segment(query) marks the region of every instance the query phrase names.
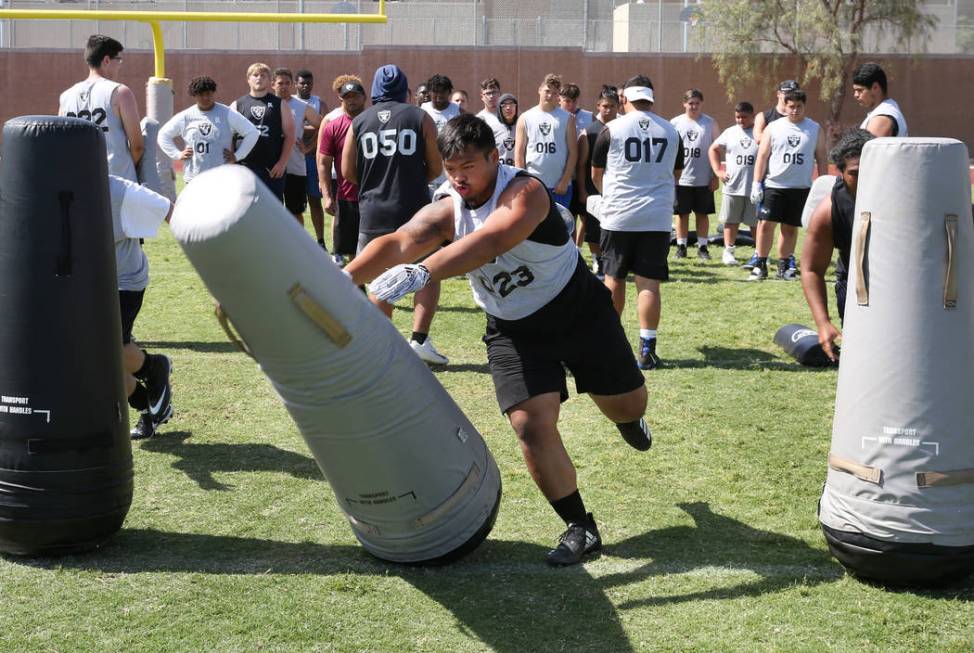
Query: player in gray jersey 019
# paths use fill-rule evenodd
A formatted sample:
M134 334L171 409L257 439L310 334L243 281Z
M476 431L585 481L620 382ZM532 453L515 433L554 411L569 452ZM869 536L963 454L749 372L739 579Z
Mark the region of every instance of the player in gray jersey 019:
M121 71L123 45L111 37L96 34L89 37L84 55L89 71L87 79L74 85L60 95L58 115L79 118L90 121L99 127L105 136L109 173L134 182L138 182L136 169L144 151L144 145L136 99L133 93L127 86L116 81Z
M228 106L218 103L214 99L217 87L216 81L207 76L200 76L192 79L189 85L189 94L195 101L194 105L178 113L161 127L158 134L158 146L170 159L183 161L184 180L187 184L201 172L228 163L233 163L247 156L259 137L256 127L239 113L230 110Z
M746 224L753 232L757 223L756 207L750 200L749 193L753 180L753 175L758 146L753 134L754 118L754 108L750 102L739 102L734 109L735 125L727 129L711 144L708 154L713 173L724 183L719 219L723 224L724 251L722 262L726 265L736 265L735 245L741 223ZM721 167L722 157L726 163L722 172Z
M492 129L478 117L467 114L452 119L437 140L449 181L437 191L434 201L416 213L400 230L372 241L345 270L356 284L374 280L371 289L390 302L424 287L429 281L467 274L476 303L487 312L487 331L484 340L499 407L506 414L518 438L527 467L537 486L567 527L546 561L558 566L575 564L602 547L598 529L578 490L576 472L557 428L561 402L568 398L565 367L572 371L578 393L587 392L633 448L649 449L652 438L643 418L647 392L607 290L584 265L545 184L523 171L499 164ZM428 255L421 265L411 263Z

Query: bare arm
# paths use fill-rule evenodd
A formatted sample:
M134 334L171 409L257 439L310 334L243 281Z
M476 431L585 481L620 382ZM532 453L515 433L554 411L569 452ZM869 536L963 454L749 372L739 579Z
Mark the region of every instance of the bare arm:
M866 130L876 137L886 137L894 135L893 131L896 124L894 119L889 116L883 115L877 115L870 119L866 126Z
M296 139L294 120L294 116L287 103L282 101L280 104L281 109L280 113L284 138L283 145L279 159L270 172L271 178L280 178L284 176L286 172L287 163L291 152L294 147Z
M319 152L316 159L319 175L319 188L322 195L323 202L322 203L324 211L334 216L335 208L335 201L330 192L331 178L331 170L334 163L334 156L323 154Z
M719 187L719 182L721 178L719 171L719 164L710 181L709 188L711 192L716 192ZM719 127L717 121L712 120L711 139L712 143L718 139L720 135ZM709 155L709 149L708 151L708 157Z
M815 157L818 175L824 175L828 173L828 162L826 152L824 130L820 128L815 153Z
M112 102L113 107L120 119L129 145L129 151L133 161L137 165L143 156L145 148L141 130L138 108L135 96L127 86L119 85L113 95Z
M721 161L725 153L725 148L714 141L708 149L708 155L711 167L715 178L723 179L726 183L726 174L721 174Z
M443 169L441 157L436 143L437 137L437 130L435 124L429 115L425 114L423 118L422 131L425 147L425 159L427 167L427 181L431 182L441 175Z
M357 140L353 124L349 127L344 144L341 162L340 164L342 176L351 183L358 185L360 181L357 168ZM326 176L319 179L330 179L331 173L329 169Z
M526 169L526 157L527 141L526 130L524 124L523 116L518 118L515 130L515 167Z
M803 245L801 281L804 294L814 319L819 336L819 341L826 355L832 360L838 360L832 345L841 334L831 321L829 316L825 276L833 254L834 244L831 220L832 197L826 197L813 211Z
M600 193L604 192L603 191L603 181L605 169L603 168L599 168L592 166L592 175L593 183Z
M767 125L765 119L764 112L760 112L755 115L755 120L753 130L754 138L755 142L760 143L762 139L762 135Z
M313 110L310 105L306 105L305 110L304 119L308 124L303 126L303 137L300 145L302 153L306 155L315 151L317 139L317 131L321 128L322 119L321 115Z
M754 169L754 181L757 182L763 181L766 174L771 152L771 145L770 138L763 138L760 142Z
M566 144L568 148L568 156L563 173L555 189L555 193L560 194L565 194L575 172L575 167L578 159L577 142L577 133L575 125L575 117L570 114L566 130Z
M451 241L454 237L453 199L445 198L439 201L426 205L415 214L412 219L395 232L373 240L344 268L355 284L370 282L389 268L398 264L412 262L435 250L445 241Z
M578 147L578 154L575 175L575 181L577 188L577 195L581 204L584 206L587 200L588 193L586 187L586 179L587 173L586 166L586 162L588 158L588 137L584 131L577 139Z

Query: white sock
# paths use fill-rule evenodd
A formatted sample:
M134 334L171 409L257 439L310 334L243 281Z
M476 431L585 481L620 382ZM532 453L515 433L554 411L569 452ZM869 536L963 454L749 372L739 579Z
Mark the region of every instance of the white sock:
M708 245L709 239L708 237L698 237L698 247L705 247Z
M677 238L677 245L680 246L680 245L685 246L687 245L687 238Z
M648 329L640 328L640 339L653 339L657 337L657 330L653 329Z
M725 245L725 249L730 252L733 253L735 250L735 245Z

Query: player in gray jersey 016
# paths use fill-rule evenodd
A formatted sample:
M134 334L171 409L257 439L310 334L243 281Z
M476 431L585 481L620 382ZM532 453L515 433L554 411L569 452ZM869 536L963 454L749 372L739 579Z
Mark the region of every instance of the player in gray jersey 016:
M194 105L178 113L161 127L158 134L158 146L170 159L183 161L184 180L187 184L201 172L228 163L233 163L245 157L253 147L259 136L257 128L240 114L214 100L217 84L211 77L200 76L191 80L188 93L195 101ZM239 141L234 148L235 141Z
M116 81L121 71L123 45L111 37L96 34L89 37L84 55L89 71L87 79L64 91L60 97L58 115L84 119L96 124L105 136L109 173L134 182L138 181L136 168L144 152L144 146L137 103L133 93L127 86Z
M885 71L877 63L864 63L857 68L853 75L853 91L856 101L869 112L859 126L877 137L905 137L909 135L906 120L897 102L888 97L888 83Z
M686 163L676 185L676 258L685 258L687 254L690 212L694 213L697 236L698 258L706 260L711 259L708 248L709 215L715 212L714 193L718 186L718 179L712 173L707 153L712 142L718 137L719 128L715 120L702 112L703 94L699 89L689 89L683 96L684 113L675 117L670 121L680 134Z
M540 180L518 169L499 164L492 129L482 120L467 113L450 121L437 140L449 181L439 189L433 202L420 210L400 230L372 241L345 269L355 284L373 280L372 289L391 302L436 280L467 274L476 303L487 312L487 331L484 340L498 403L513 427L532 478L567 528L546 560L553 565L572 565L602 548L598 529L578 490L576 472L557 428L561 402L568 398L565 367L572 372L578 392L588 394L634 449L648 450L652 439L643 418L647 397L643 375L639 372L607 290L586 268L548 191ZM411 263L428 255L421 265Z

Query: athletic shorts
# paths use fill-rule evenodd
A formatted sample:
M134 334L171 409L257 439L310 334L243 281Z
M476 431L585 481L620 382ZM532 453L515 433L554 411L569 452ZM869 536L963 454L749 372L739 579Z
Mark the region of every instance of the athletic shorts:
M602 265L606 275L616 279L625 279L630 272L641 277L662 281L668 281L668 257L671 241L671 232L652 231L626 232L601 229Z
M271 178L269 169L263 166L259 165L243 164L254 173L275 196L279 201L284 202L285 181L285 177L277 178Z
M564 289L550 303L522 320L505 321L489 315L484 340L498 404L503 414L516 405L538 395L557 392L564 402L568 397L565 367L573 374L577 394L616 395L627 393L644 385L644 376L639 370L608 291L591 273L580 258L574 275Z
M573 198L573 185L570 183L565 194L556 194L554 189L549 189L554 200L559 204L568 209L571 207Z
M719 220L725 224L745 224L751 227L757 226L757 213L755 205L751 202L749 196L742 196L723 194Z
M316 159L316 155L307 155L305 160L306 162L306 171L307 195L309 199L322 199L322 195L319 186L319 180Z
M691 213L696 213L709 215L715 213L714 193L710 190L709 186L678 186L676 188L676 196L675 213L679 215L687 215Z
M599 244L601 237L601 228L599 219L586 212L583 212L584 220L584 241L587 243Z
M132 331L134 323L139 313L143 303L144 291L129 291L119 290L119 301L122 329L122 344L126 345L132 342Z
M760 219L798 227L802 226L801 218L810 188L765 188L763 203L763 208Z
M285 177L285 188L284 203L289 212L298 215L303 213L307 207L307 184L306 177L288 173Z
M333 245L334 253L344 255L353 256L357 254L360 222L359 205L357 201L337 200L336 227L333 235L335 240Z
M840 325L844 325L844 312L847 294L847 290L848 280L846 276L837 276L834 284L834 288L840 321Z

